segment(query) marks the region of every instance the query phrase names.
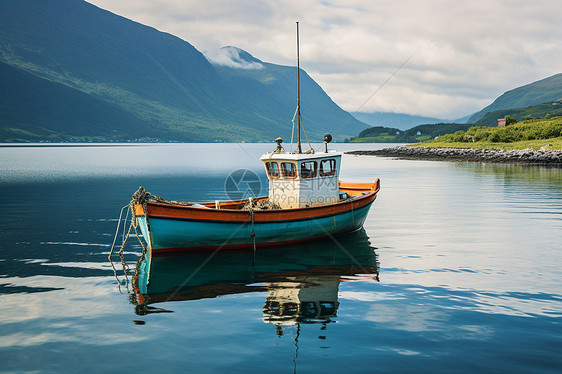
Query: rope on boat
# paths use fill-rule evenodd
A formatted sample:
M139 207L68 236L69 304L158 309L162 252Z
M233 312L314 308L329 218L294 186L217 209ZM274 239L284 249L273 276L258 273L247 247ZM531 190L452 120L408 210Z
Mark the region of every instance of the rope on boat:
M282 209L280 205L267 199L268 200L260 200L256 201L252 200L249 199L247 203L242 207L242 210L249 210L247 211L256 210L275 210Z
M253 204L253 200L250 196L248 200L249 206L249 211L251 219L252 229L251 236L254 237L255 237L254 224L254 215Z
M177 201L170 202L159 196L152 195L141 186L133 195L129 204L121 208L115 235L108 258L110 263L119 233L124 210L128 208L125 218L124 228L127 221L130 209L131 217L130 224L128 230L123 229L122 240L119 255L126 275L129 268L123 256L124 250L133 229L138 240L142 248L142 253L135 266L135 273L138 274L139 268L141 263L145 258L147 252L147 248L141 239L138 230L139 222L135 210L135 206L141 205L149 233L150 231L150 225L148 216L147 205L148 201L161 202L169 203L186 206L194 205L191 203L181 203ZM253 240L253 248L255 257L256 247L255 218L254 210L268 210L281 209L279 204L266 200L262 200L254 201L251 196L243 209L248 211L251 225L251 236ZM149 238L145 238L148 244ZM133 283L138 280L133 279Z
M297 107L294 114L292 121L292 129L291 140L291 144L290 153L292 153L293 141L294 134L295 122L295 117L297 116L298 110L299 109L298 106Z
M315 153L307 136L306 131L304 126L304 122L301 117L302 126L303 132L305 136L305 140L306 139L309 146L309 150L303 153Z
M293 140L294 134L295 123L295 119L298 115L300 119L302 124L302 128L306 139L309 146L309 150L303 153L315 153L308 138L306 134L306 131L304 127L304 122L301 117L299 111L300 107L301 106L297 105L294 115L292 119L292 125L291 144L290 153L292 153Z
M118 220L118 222L115 234L113 241L108 258L111 262L111 258L113 251L114 247L116 243L117 238L119 231L122 218L123 210L129 207L129 204L121 208L120 214ZM126 217L125 220L127 219Z
M121 209L115 234L114 238L108 257L108 259L113 269L115 277L117 281L120 293L122 293L121 288L121 282L117 274L117 270L115 267L111 258L114 250L117 238L119 234L124 209L127 209L127 213L124 220L121 247L119 251L119 254L121 258L121 261L125 278L125 284L127 288L127 292L129 292L128 287L129 281L127 276L128 266L124 260L123 255L124 248L126 244L131 231L132 223L129 226L129 231L125 230L126 223L128 219L129 203L123 207Z
M134 209L137 204L142 206L143 211L147 226L149 232L150 229L147 211L147 204L148 200L155 200L158 201L163 199L156 196L152 199L152 195L144 189L141 185L138 190L133 194L132 199L129 204L132 214L133 218L132 223L135 228L138 227L138 220L135 213Z
M254 254L253 260L253 264L255 264L256 246L255 224L254 211L253 200L251 196L248 199L248 203L249 207L248 209L250 214L251 222L252 227L251 236L253 240L253 256ZM243 207L246 208L246 207L247 206Z
M120 228L123 214L123 211L128 208L125 218L124 225L126 224L130 209L131 215L131 223L125 235L125 228L123 231L121 248L119 252L120 256L123 252L131 231L134 227L137 237L140 239L138 232L137 233L138 221L134 210L135 204L141 204L144 212L146 221L148 227L147 201L153 196L141 186L133 195L130 203L121 208L115 235L108 258L110 261L113 253ZM159 197L155 197L155 201L159 199ZM141 241L141 245L144 250L144 246Z
M135 265L135 275L132 280L133 286L138 288L138 274L142 261L146 258L147 249L140 237L138 230L138 221L134 210L136 204L141 204L144 212L146 221L148 227L147 202L149 200L159 201L164 200L157 196L153 196L141 186L133 195L130 203L121 208L115 235L113 241L108 258L111 264L121 292L121 282L118 277L116 268L113 264L112 257L113 253L119 234L122 220L125 223L123 225L122 241L120 249L118 253L120 257L125 279L125 285L129 284L128 274L129 270L129 267L124 257L124 250L133 229L142 249L141 255ZM131 218L128 230L125 229L129 214L129 210L131 214ZM123 220L123 212L126 208L127 210L124 221ZM127 287L127 291L129 292L128 285Z
M248 206L247 210L249 211L251 222L252 227L251 236L253 239L253 243L254 257L255 259L256 245L255 225L254 208L254 203L252 197L248 197L248 203L245 205L249 205ZM247 206L243 207L246 208L246 207Z

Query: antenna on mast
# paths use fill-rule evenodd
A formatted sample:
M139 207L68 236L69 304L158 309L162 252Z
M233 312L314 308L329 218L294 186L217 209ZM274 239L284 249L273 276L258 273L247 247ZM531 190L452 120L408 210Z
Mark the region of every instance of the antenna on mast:
M302 153L301 142L300 132L301 124L300 101L300 69L299 46L299 23L297 20L296 24L297 30L297 121L298 143L298 153Z

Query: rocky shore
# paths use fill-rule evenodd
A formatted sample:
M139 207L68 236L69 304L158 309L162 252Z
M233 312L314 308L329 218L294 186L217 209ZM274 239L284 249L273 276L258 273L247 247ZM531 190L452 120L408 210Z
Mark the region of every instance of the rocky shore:
M386 148L378 150L366 151L354 151L346 152L347 154L364 155L371 155L393 157L406 159L425 160L469 161L482 162L524 164L562 166L562 150L552 150L542 149L538 151L530 149L503 151L505 150L489 149L453 148L413 147L399 146L401 147Z

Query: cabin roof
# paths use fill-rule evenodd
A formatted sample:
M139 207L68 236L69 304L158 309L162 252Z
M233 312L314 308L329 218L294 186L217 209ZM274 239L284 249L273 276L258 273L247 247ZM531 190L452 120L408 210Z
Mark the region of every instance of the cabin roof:
M284 160L295 161L320 159L334 157L339 157L344 153L330 150L328 152L310 153L300 153L278 152L270 152L263 154L260 158L261 161L278 160Z

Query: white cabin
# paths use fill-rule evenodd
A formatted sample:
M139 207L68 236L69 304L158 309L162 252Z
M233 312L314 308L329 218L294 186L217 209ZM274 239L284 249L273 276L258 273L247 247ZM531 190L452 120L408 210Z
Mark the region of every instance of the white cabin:
M335 203L339 201L339 174L342 153L333 151L318 153L288 153L281 149L261 155L260 160L264 163L269 181L269 200L279 205L282 209L310 207Z

